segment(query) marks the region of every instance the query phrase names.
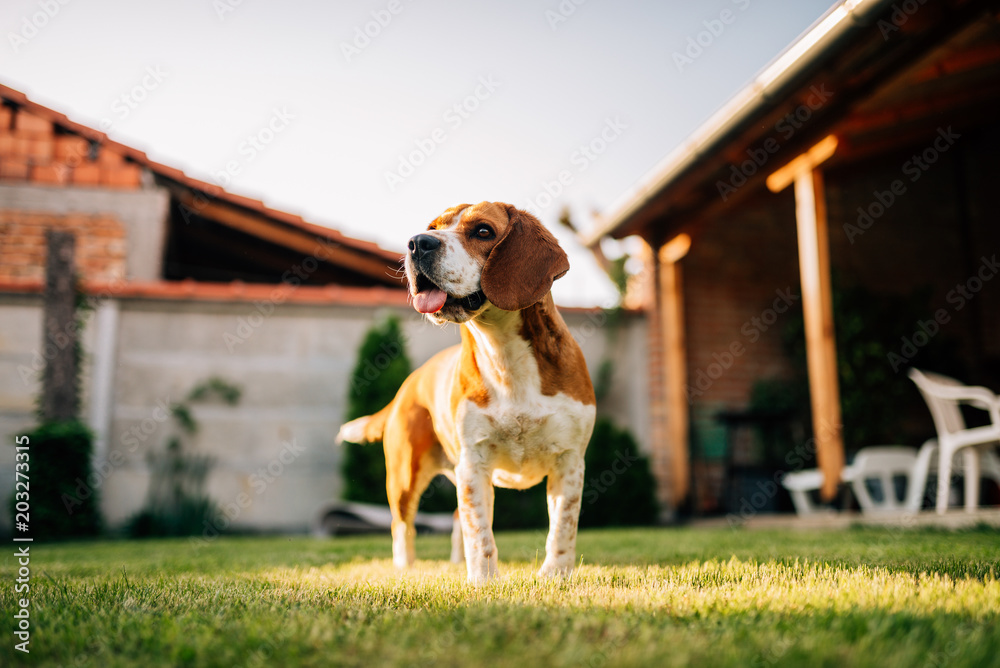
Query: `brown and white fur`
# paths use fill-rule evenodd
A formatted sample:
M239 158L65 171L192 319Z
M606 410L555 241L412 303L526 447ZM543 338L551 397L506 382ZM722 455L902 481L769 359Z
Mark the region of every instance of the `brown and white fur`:
M525 490L546 478L550 526L540 576L568 576L574 568L576 536L584 482L584 455L595 420L595 397L583 355L554 305L550 290L553 281L568 271L568 259L553 236L534 217L507 204L486 202L450 208L410 241L405 267L415 307L437 323L461 323L461 344L440 352L408 377L391 403L377 413L343 424L337 439L356 443L383 441L387 468L387 492L392 514L393 559L399 568L414 563L414 518L421 495L435 475L443 473L455 482L458 498L452 560L459 561L464 550L469 582L481 584L497 576L498 553L492 529L494 486Z

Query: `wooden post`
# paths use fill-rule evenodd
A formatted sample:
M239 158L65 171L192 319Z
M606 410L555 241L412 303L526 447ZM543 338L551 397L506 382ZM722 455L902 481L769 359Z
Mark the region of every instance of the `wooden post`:
M794 184L800 271L813 428L819 466L824 476L821 495L827 502L835 497L844 464L844 452L831 289L828 228L823 177L817 167L834 153L837 142L832 135L767 178L767 186L775 193L790 184Z
M49 229L46 234L47 242L46 283L44 297L43 352L46 362L43 374L42 398L40 407L43 421L66 421L76 418L79 406L78 387L77 330L74 283L75 236L71 232Z
M665 401L667 409L667 427L668 449L670 453L670 485L668 496L673 507L678 507L689 493L690 468L689 453L689 403L687 393L687 357L685 333L681 268L679 262L689 250L691 241L688 235L682 233L663 246L659 252L660 311L664 351L665 379Z
M827 220L822 176L819 171L797 175L794 185L795 192L801 279L814 436L816 440L818 463L824 475L821 497L825 500L832 500L836 493L844 463L843 441L830 277Z

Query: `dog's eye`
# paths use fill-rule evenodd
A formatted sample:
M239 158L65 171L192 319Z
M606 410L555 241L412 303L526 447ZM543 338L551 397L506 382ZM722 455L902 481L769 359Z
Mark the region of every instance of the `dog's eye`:
M482 224L476 226L473 231L473 236L478 239L486 240L494 238L495 234L492 228L487 225Z

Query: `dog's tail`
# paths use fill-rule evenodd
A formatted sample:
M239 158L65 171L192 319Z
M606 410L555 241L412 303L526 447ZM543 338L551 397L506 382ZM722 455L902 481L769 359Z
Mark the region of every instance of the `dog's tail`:
M390 402L386 407L372 415L357 418L342 425L336 437L336 443L340 444L344 442L363 444L376 443L382 441L386 423L394 402Z

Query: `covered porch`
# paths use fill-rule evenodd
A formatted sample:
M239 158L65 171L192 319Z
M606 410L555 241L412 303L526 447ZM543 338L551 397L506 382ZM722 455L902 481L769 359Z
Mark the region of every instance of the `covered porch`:
M726 513L761 490L768 499L761 512L789 509L775 483L785 473L817 465L823 473L822 498L835 500L849 455L878 438L921 439L903 444L916 446L934 433L929 414L906 377L906 368L922 365L959 376L968 383L1000 388L1000 288L994 256L1000 248L1000 210L994 192L1000 166L1000 24L994 3L978 1L916 4L909 14L891 2L873 0L838 4L665 160L605 217L585 241L596 246L603 237L640 236L650 247L651 389L654 467L664 507L700 514ZM891 426L866 406L863 389L881 388L885 398L898 398L899 417ZM806 379L798 411L793 397L770 401L767 390L801 376ZM781 438L768 439L768 425L781 430ZM777 442L780 451L760 455ZM837 331L847 334L838 350Z

